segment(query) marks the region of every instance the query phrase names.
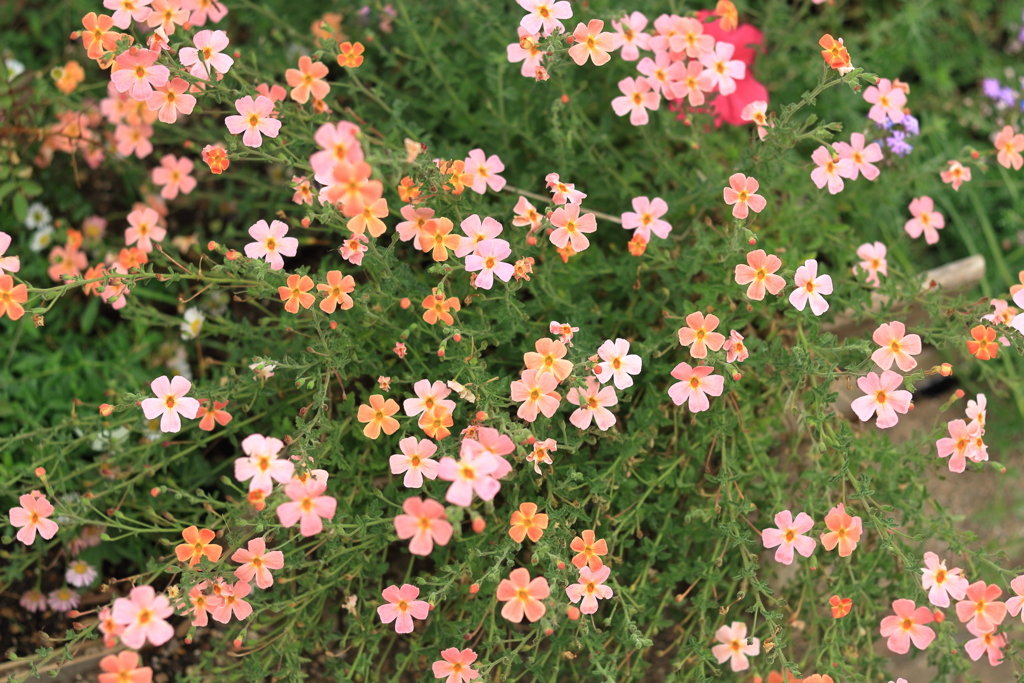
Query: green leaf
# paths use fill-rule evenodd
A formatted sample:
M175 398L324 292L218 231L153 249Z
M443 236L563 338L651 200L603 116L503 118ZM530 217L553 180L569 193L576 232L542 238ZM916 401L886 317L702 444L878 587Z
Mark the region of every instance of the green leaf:
M27 217L28 203L26 196L21 193L17 193L13 199L13 205L15 218L19 223L23 223Z

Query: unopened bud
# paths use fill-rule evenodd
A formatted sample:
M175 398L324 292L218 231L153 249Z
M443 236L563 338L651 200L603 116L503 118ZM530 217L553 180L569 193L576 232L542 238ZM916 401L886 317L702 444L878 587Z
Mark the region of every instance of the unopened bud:
M99 407L99 412L102 416L107 417L113 413L114 409L113 405L107 404L101 404Z
M564 570L566 565L565 564L564 562L560 561L559 561L557 565L557 568L560 570Z
M311 223L310 219L308 217L304 218L300 221L300 223L304 229L309 227Z
M486 528L486 521L481 517L477 517L472 520L472 528L474 532L478 534L482 533Z
M217 242L212 240L210 241L209 241L207 245L207 249L211 251L215 251L219 246Z
M453 337L453 341L457 343L462 341L460 340L462 340L461 334L456 333Z
M575 621L579 619L581 615L580 611L575 605L571 605L567 607L567 616L570 620Z
M228 251L225 255L225 257L228 261L232 261L236 260L239 256L238 252L232 249Z
M933 613L933 618L936 623L943 623L945 619L944 613L940 610L935 610Z
M549 637L554 633L553 629L549 627L550 628L545 629L544 634Z
M961 399L965 396L965 392L961 389L957 389L955 393L957 399Z
M44 479L46 475L46 471L45 468L41 467L37 467L35 470L35 474L38 478L43 479Z
M568 104L570 99L568 95L567 94L563 94L560 99L563 104Z
M406 309L410 308L411 304L411 300L407 297L403 297L400 302L400 306L402 309Z
M483 411L478 411L475 416L476 420L476 421L480 422L485 421L488 417L487 413Z
M943 376L948 377L953 374L953 367L948 363L944 363L940 366L939 373Z
M150 492L150 493L152 497L156 497L160 494L160 490L159 487L153 487Z
M469 587L469 593L474 595L478 593L480 588L478 584L474 583Z
M537 243L537 238L533 235L531 235L526 238L527 245L531 246L535 246Z
M736 372L732 375L732 379L735 381L739 381L742 377L741 373L737 372Z
M443 348L439 348L437 352L437 356L442 359L445 355L445 351Z
M754 238L750 238L748 241L748 244L752 246L756 244L757 242L758 241Z

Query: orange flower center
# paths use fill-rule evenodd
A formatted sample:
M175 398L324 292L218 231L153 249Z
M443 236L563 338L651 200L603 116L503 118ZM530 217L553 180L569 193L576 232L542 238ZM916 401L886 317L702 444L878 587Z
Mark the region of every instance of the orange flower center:
M526 588L519 588L516 592L516 599L525 602L529 602L531 598Z
M901 624L902 630L907 631L911 630L914 625L912 619L908 618L904 618Z
M275 239L271 237L266 239L264 243L264 247L270 252L276 251L277 244Z
M137 612L136 620L139 625L143 625L148 623L154 618L154 614L150 609L143 608Z
M165 396L165 405L168 410L174 410L176 403L176 397L172 395Z
M786 542L789 543L793 542L796 536L796 532L789 528L786 532L784 537Z
M146 77L146 68L142 65L137 65L134 70L137 78L142 79Z
M698 377L694 377L689 380L689 382L690 386L694 389L699 389L701 383L699 378Z
M940 568L936 573L933 581L937 584L941 584L945 582L946 578L946 570Z
M529 401L536 401L541 397L541 392L539 388L535 388L530 391L529 396Z
M887 401L887 391L881 390L876 392L876 402L880 405L884 405Z
M300 507L304 512L310 512L313 508L313 498L306 497L301 500Z
M745 190L743 190L738 193L738 201L741 203L746 203L748 199L748 192Z
M250 114L248 119L250 127L255 127L259 125L260 119L257 113Z
M463 479L471 480L475 479L475 469L467 465L464 465L461 469L461 475Z

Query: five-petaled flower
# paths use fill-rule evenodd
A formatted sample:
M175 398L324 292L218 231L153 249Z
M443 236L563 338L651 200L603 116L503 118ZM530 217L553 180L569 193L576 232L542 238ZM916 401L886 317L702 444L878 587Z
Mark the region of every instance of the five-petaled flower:
M276 510L280 523L288 529L300 522L300 533L306 537L316 535L324 529L322 519L333 519L337 503L334 497L324 495L328 483L314 477L309 477L304 481L296 478L291 480L285 487L285 493L291 501L279 504Z
M278 287L278 291L281 301L285 302L285 310L290 313L297 314L300 306L307 309L315 302L315 296L309 293L314 284L311 278L305 275L292 274L288 278L285 286Z
M612 589L603 583L610 577L610 568L606 565L596 570L592 570L587 566L580 568L579 579L577 583L568 585L565 590L568 597L573 603L580 602L580 610L582 614L594 614L598 610L598 599L609 599L614 596Z
M710 404L707 395L720 396L724 389L724 377L712 374L715 369L711 366L700 366L692 367L687 363L681 362L671 371L671 376L680 381L672 385L668 390L668 394L675 405L680 406L687 402L689 410L694 413L709 410Z
M524 502L511 514L509 534L512 539L518 543L522 543L527 536L533 542L537 542L542 536L548 525L548 514L538 513L538 506L531 502Z
M225 121L226 125L230 133L235 135L243 133L242 143L248 147L257 148L262 145L262 134L272 138L276 138L282 125L281 121L271 116L274 109L274 102L266 97L261 95L254 99L247 95L235 101L235 107L239 114L228 116Z
M907 221L904 226L907 234L916 239L923 233L927 244L936 244L939 240L938 230L944 228L945 224L943 214L934 210L933 200L927 196L922 196L911 201L909 209L914 217Z
M686 318L687 326L679 329L678 334L680 345L685 346L690 346L690 353L693 358L702 359L706 358L708 349L715 351L721 350L726 338L720 333L714 332L720 322L717 316L710 314L705 317L700 311L689 314Z
M497 591L497 600L505 603L501 611L501 616L514 623L520 623L524 617L530 622L535 622L542 618L546 611L546 607L542 601L550 595L550 590L547 580L543 577L537 577L531 580L529 572L526 568L518 568L511 571L509 577L500 582Z
M293 237L286 237L288 226L282 222L274 219L268 227L267 221L261 219L248 229L248 233L256 241L245 246L245 253L247 257L255 259L262 258L270 264L272 270L281 270L284 266L283 256L293 257L297 254L298 239Z
M968 352L979 360L985 361L990 360L998 355L999 346L996 340L996 329L982 325L978 325L971 329L971 339L966 342Z
M850 516L846 511L843 503L839 503L836 507L832 508L825 518L825 523L829 531L821 535L821 542L827 551L834 550L838 544L839 557L849 557L857 546L863 531L861 518L857 516Z
M19 529L16 539L28 546L34 544L37 532L45 540L51 539L58 530L58 524L49 518L55 510L44 495L25 494L19 497L20 507L14 507L9 510L9 517L11 525Z
M412 555L429 556L435 544L442 546L447 545L453 534L453 526L447 519L444 508L440 503L429 498L409 497L403 503L403 513L394 517L394 526L399 539L404 540L411 539L409 550Z
M211 562L217 562L222 554L222 546L211 543L216 536L215 532L209 529L199 529L194 525L188 527L182 531L182 536L185 542L176 546L175 551L178 560L182 562L188 561L190 568L200 562L204 556Z
M888 638L887 645L890 650L897 654L905 654L909 651L911 642L919 649L926 649L936 637L934 630L924 625L933 622L934 616L926 606L916 607L912 600L902 599L893 601L892 606L895 613L882 619L880 626L881 635Z
M842 618L848 615L852 606L852 598L841 598L837 595L833 595L829 600L832 616L836 619Z
M580 407L570 415L569 422L580 429L587 429L593 421L601 431L605 431L615 424L616 420L615 416L607 407L616 405L618 401L614 388L610 386L602 388L595 377L591 376L586 378L586 388L571 387L566 397L569 402Z
M160 428L162 432L175 433L182 429L179 415L189 419L195 419L200 405L197 399L185 396L191 388L191 382L180 376L175 376L171 381L164 375L151 382L151 388L156 397L145 399L140 403L146 418L150 420L161 417Z
M920 335L914 334L906 334L906 329L904 324L898 321L894 321L890 323L883 323L876 329L872 336L873 341L881 347L872 353L871 358L881 369L888 370L892 365L894 361L901 371L908 372L917 366L917 361L911 356L920 354L922 350Z
M940 561L937 555L932 552L926 552L923 556L925 567L921 568L923 588L928 591L929 602L938 607L950 607L950 597L962 601L965 597L969 582L961 575L961 569L957 568L947 569L945 561ZM1009 600L1006 605L1009 609Z
M794 276L794 283L796 288L789 296L790 303L798 310L802 311L808 303L814 315L819 316L828 310L829 306L823 295L833 294L833 285L831 277L827 274L817 275L818 263L815 259L807 259L797 270Z
M363 429L363 434L372 440L379 437L381 431L388 435L394 433L399 427L399 422L391 416L398 412L399 406L397 402L389 398L385 400L381 394L374 394L369 397L369 405L363 404L359 406L357 417L358 421L367 424Z
M863 99L873 105L868 114L868 118L878 123L884 123L887 117L892 123L900 123L905 116L903 108L906 103L906 94L902 89L897 87L888 79L882 78L874 85L868 87L863 94Z
M783 510L775 515L774 520L777 528L767 528L762 531L762 541L765 548L779 547L775 554L775 561L788 565L794 561L794 550L804 557L810 557L818 543L805 534L812 529L814 523L811 517L804 512L799 512L795 519L789 510Z
M142 648L147 640L154 646L160 646L172 638L175 630L165 619L175 613L167 597L156 593L152 586L142 585L132 589L128 597L115 599L111 616L116 623L125 627L120 636L122 642L128 647L135 649Z
M1012 127L1007 125L997 134L993 144L997 150L997 161L1002 167L1018 170L1024 165L1024 158L1021 154L1024 149L1024 134L1016 133ZM967 180L971 179L968 172Z
M231 560L242 565L235 570L234 574L239 581L250 582L255 578L258 587L265 590L271 587L274 582L270 569L278 570L284 568L284 555L282 551L267 551L264 538L254 538L249 541L246 548L239 548L231 555Z
M867 394L852 401L851 408L863 422L870 420L873 415L877 414L876 426L881 429L890 428L898 423L898 414L906 414L911 406L912 394L908 391L899 388L904 380L899 374L885 369L880 375L872 371L857 380L858 387Z
M735 266L735 280L738 285L749 285L746 293L749 299L760 301L764 299L766 291L776 296L786 285L784 278L774 274L782 265L781 259L774 255L767 255L764 250L758 249L748 253L746 257L747 264L739 264Z
M559 384L554 374L528 369L523 372L520 380L516 380L511 383L511 397L513 401L523 403L519 407L517 413L518 417L529 422L533 422L537 419L538 413L542 413L545 417L552 417L560 404L561 396L555 390Z
M715 637L719 644L712 647L712 652L720 665L730 660L730 669L735 672L746 671L749 667L748 656L757 656L760 652L760 642L758 638L747 638L747 625L742 622L732 622L731 626L722 625L715 633Z
M998 600L1002 593L1001 587L994 584L987 584L983 581L978 581L969 585L966 590L965 599L956 603L956 612L959 619L962 623L972 622L980 632L992 632L1004 620L1007 610L1005 603Z
M419 596L419 588L410 584L403 584L400 588L396 585L387 586L382 593L382 597L387 601L377 608L377 613L384 624L395 622L395 629L397 633L402 634L411 633L414 629L413 619L425 620L429 612L429 604L425 601L415 599Z
M659 92L652 90L650 83L644 77L627 77L617 83L622 95L613 99L611 104L614 112L618 116L630 115L630 123L635 126L646 125L649 121L648 110L658 110L661 98Z
M766 200L761 195L755 194L759 188L759 182L752 177L748 177L741 173L736 173L729 177L729 187L724 188L723 192L725 204L733 206L732 215L739 220L748 218L748 209L760 214L766 206Z
M454 647L443 650L440 654L443 659L433 662L432 667L433 674L437 679L445 678L445 683L466 683L479 676L478 672L470 667L477 659L476 653L467 647L461 651Z
M284 449L284 443L279 439L258 434L251 434L241 441L241 447L246 456L235 460L235 477L239 482L250 480L249 491L262 490L268 495L272 492L274 480L285 485L291 480L294 472L294 464L290 459L278 458L278 454Z
M304 55L299 58L298 69L286 69L285 77L288 84L292 89L290 93L291 99L301 104L306 104L311 93L315 100L324 100L330 91L330 85L322 79L328 75L328 68L321 62L313 62L309 56Z

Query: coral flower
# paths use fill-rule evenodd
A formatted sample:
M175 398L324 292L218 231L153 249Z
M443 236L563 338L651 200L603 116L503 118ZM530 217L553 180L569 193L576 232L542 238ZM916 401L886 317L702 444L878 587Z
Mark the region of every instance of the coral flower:
M514 266L503 261L511 255L511 250L508 242L502 239L489 239L481 242L476 246L476 253L466 255L465 266L466 272L478 272L475 281L475 286L481 289L489 290L493 285L495 276L506 283L511 279L515 271Z
M646 125L649 121L648 109L654 111L659 108L661 97L657 91L653 91L649 82L644 77L627 77L617 83L622 95L613 99L611 103L614 112L618 116L630 115L630 123L635 126Z
M988 585L983 581L978 581L967 586L965 599L956 603L956 613L961 623L972 622L980 632L992 632L1004 620L1007 610L1005 603L997 601L1003 591L995 584Z
M545 178L546 185L552 193L552 202L557 205L572 204L580 204L588 195L576 189L573 183L562 182L557 173L550 173Z
M149 6L152 0L104 0L103 5L106 9L115 10L112 17L115 26L122 29L128 29L133 19L140 23L146 21L153 10Z
M400 589L397 585L392 585L384 589L382 596L387 602L377 608L377 612L383 624L389 624L394 621L396 633L402 634L411 633L414 629L413 619L425 620L429 612L429 604L425 601L415 599L419 596L420 591L418 587L408 584L403 584Z
M423 477L433 480L437 478L438 468L438 463L430 458L436 453L437 447L432 441L425 439L419 441L414 437L407 437L398 442L402 453L391 455L389 461L391 472L395 474L406 473L403 482L407 488L420 488L423 483Z
M873 341L881 347L871 354L871 359L881 368L886 371L891 367L894 361L901 371L908 372L917 366L917 361L911 356L920 354L922 349L920 336L916 334L907 334L903 323L895 321L891 323L883 323L876 329L872 336Z
M749 284L747 291L748 298L759 301L764 299L766 290L773 295L778 294L786 285L785 280L780 276L774 274L782 265L781 261L776 255L767 255L763 250L759 249L749 252L746 257L747 265L741 264L735 266L735 282L740 285Z
M178 158L171 154L167 154L160 160L160 166L152 169L152 179L155 185L162 186L160 194L164 199L171 200L177 197L179 193L188 195L196 186L196 180L190 174L194 167L193 162L186 157Z
M759 214L766 206L766 201L761 195L755 194L759 187L758 181L752 177L748 177L740 173L736 173L729 177L730 186L723 189L724 200L727 205L733 206L732 215L738 219L746 219L748 215L748 208Z
M251 434L241 441L241 447L247 457L236 459L234 471L236 479L241 482L250 480L249 491L261 490L268 494L272 492L274 480L285 485L291 480L294 472L294 463L289 459L278 458L278 454L284 449L284 443L279 439L258 434Z
M595 371L602 384L613 379L617 389L622 390L632 386L633 382L631 375L639 374L642 368L642 360L639 355L629 354L630 344L627 340L619 338L614 341L606 340L598 350L598 355L602 362L597 364Z
M460 652L457 648L449 648L440 652L442 660L436 661L432 664L432 673L437 679L445 678L445 683L467 683L473 679L479 677L479 673L470 667L477 658L476 652L468 648L464 649Z
M467 508L472 502L474 493L485 501L491 501L502 486L492 475L496 472L499 466L496 458L486 453L477 455L463 448L459 462L449 457L442 458L439 464L438 477L443 480L452 482L446 494L446 500L450 503Z
M936 244L939 240L938 230L944 228L944 217L940 212L934 211L934 204L932 199L926 195L921 197L913 199L909 206L910 211L914 217L906 222L904 227L909 236L916 239L924 232L926 244Z
M342 310L352 309L354 303L350 293L355 289L355 282L351 275L342 276L341 271L334 270L327 272L327 284L317 284L317 290L324 293L324 297L320 302L319 306L327 315L334 312L339 305Z
M205 24L208 18L212 23L217 23L227 15L228 11L224 5L216 0L190 0L186 5L192 12L189 18L189 23L193 26L201 26Z
M852 598L841 598L837 595L833 595L829 600L829 605L830 605L833 618L837 619L845 617L849 614L852 604Z
M762 541L765 548L779 547L775 554L775 560L786 565L792 564L794 557L794 550L804 557L809 557L818 543L805 534L813 527L814 523L811 517L802 511L794 519L790 510L784 510L776 514L774 518L777 528L767 528L762 531Z
M300 306L308 310L315 301L315 296L309 292L314 284L311 278L305 275L293 274L287 278L286 286L277 287L281 301L285 302L285 310L290 313L297 314Z
M570 423L580 429L588 429L592 421L604 432L617 422L615 416L607 407L615 405L619 402L612 386L601 388L596 377L586 377L586 389L572 387L567 394L567 399L570 403L581 406L570 415Z
M1010 586L1015 595L1006 601L1006 608L1010 615L1015 617L1021 612L1024 607L1024 574L1017 577L1010 582ZM1024 614L1021 619L1024 620Z
M21 304L27 302L28 296L27 287L24 283L15 285L12 276L5 274L0 275L0 317L6 314L12 321L20 319L24 313L24 308Z
M1024 163L1024 158L1021 154L1024 149L1024 134L1016 133L1011 126L1005 126L996 137L994 141L994 145L998 151L997 156L997 160L1000 165L1006 168L1012 168L1019 171Z
M341 121L335 124L327 123L320 126L314 135L314 140L321 149L313 154L310 158L310 163L315 175L321 176L316 180L325 184L331 184L333 167L340 162L348 162L350 170L364 160L363 152L359 141L359 127L351 122ZM367 176L369 171L361 167L357 167Z
M112 613L114 621L126 627L120 636L122 642L129 648L138 649L142 648L147 640L154 646L160 646L172 638L175 630L165 619L173 614L174 610L166 596L159 594L149 585L134 587L127 598L119 598L115 600Z
M360 265L364 254L368 251L368 246L369 238L364 235L351 234L344 242L338 250L342 257L354 265Z
M550 454L557 450L557 443L554 439L550 439L534 441L533 450L525 456L527 462L533 462L535 473L541 476L540 464L554 465Z
M45 496L26 494L19 497L20 507L14 507L9 510L9 517L11 525L19 529L16 539L28 546L34 544L37 531L44 540L50 540L58 530L58 524L48 518L53 514L54 509Z
M236 135L243 132L242 143L251 148L259 148L262 144L262 134L272 138L277 137L282 125L281 121L271 116L274 109L273 101L261 95L254 99L247 95L235 101L235 105L238 115L229 116L224 120L230 133Z
M706 358L708 347L713 351L719 351L725 342L725 336L713 331L719 326L719 318L711 313L705 317L700 311L689 314L686 318L687 327L680 328L677 335L681 346L690 346L690 352L692 357L700 359Z
M183 0L152 0L152 12L147 19L148 26L152 28L160 28L168 37L174 33L176 25L183 25L188 22L191 10L183 9Z
M228 623L233 615L239 620L243 620L250 616L253 610L249 602L243 599L251 593L252 589L248 582L238 581L231 585L223 584L221 590L222 601L212 612L213 619L224 624Z
M578 204L571 203L555 209L550 218L550 222L556 228L550 235L551 242L560 248L565 248L566 244L571 243L574 252L580 252L589 247L590 243L584 233L594 233L597 228L596 218L592 212L579 216L580 209Z
M153 87L165 86L171 73L167 67L156 64L159 53L154 51L133 48L118 56L115 61L119 69L111 74L111 79L118 92L127 92L134 100L145 101L153 91Z
M279 504L276 510L279 521L284 527L289 528L300 522L300 532L305 538L322 532L323 527L322 519L334 519L337 502L334 497L323 495L327 487L327 482L311 477L304 481L293 478L285 487L285 493L291 501Z
M983 325L979 325L972 328L971 333L972 340L966 342L968 352L979 360L986 361L996 357L998 354L999 347L996 341L996 330Z
M220 595L212 594L208 596L203 593L207 586L207 582L203 581L193 587L189 592L188 596L191 607L189 609L193 617L190 624L199 627L206 627L209 623L209 615L223 603L223 599Z
M406 219L396 225L396 230L401 240L406 241L412 240L414 248L422 250L420 239L426 225L434 216L434 210L427 207L418 208L409 205L401 207L401 216ZM462 239L456 254L461 250ZM472 247L475 251L475 241ZM467 223L468 218L462 222Z
M124 650L114 655L108 655L99 661L99 668L104 672L98 675L98 683L151 683L154 674L150 667L140 667L140 658L137 652L129 650Z
M248 583L255 579L258 587L265 590L271 587L274 582L270 569L278 570L284 568L284 554L280 551L273 551L267 552L265 540L261 538L254 538L248 542L247 549L238 548L231 557L231 561L242 564L234 572L235 576L241 581Z
M906 414L910 409L912 394L908 391L899 389L904 379L895 372L884 370L880 377L876 372L871 372L857 380L858 386L866 395L856 399L851 404L851 408L862 421L867 421L877 413L876 426L881 429L890 428L898 423L897 413Z
M468 183L473 191L479 194L484 194L488 187L495 192L502 191L507 181L499 174L506 168L497 155L486 156L482 149L475 149L470 151L464 162L465 169L473 178Z
M680 381L669 388L668 393L673 402L678 406L688 403L689 410L694 413L708 410L710 406L707 396L720 396L724 389L724 378L713 374L713 366L701 366L693 367L684 362L677 365L670 374Z
M525 537L529 537L532 542L537 542L542 536L544 531L548 526L548 514L537 513L538 507L535 503L525 502L520 505L518 510L513 511L510 521L509 536L518 543L522 543Z
M305 104L308 100L311 92L315 100L324 100L330 91L330 85L322 79L328 75L328 68L321 62L313 62L309 56L304 55L299 58L298 69L286 69L285 76L288 86L292 88L290 95L291 99L301 104Z
M852 159L834 158L823 144L812 153L812 160L817 166L811 173L811 179L820 190L827 185L830 194L837 194L845 188L843 177L850 177L853 173L853 164Z
M825 524L830 531L821 535L821 542L827 551L832 551L838 545L839 557L849 557L856 548L862 533L862 519L858 516L850 516L846 511L844 506L841 502L838 506L833 507L825 518Z
M742 622L733 622L731 626L722 626L716 632L715 637L719 644L712 647L712 653L720 664L730 661L731 670L735 672L746 671L749 667L748 656L757 656L760 652L760 642L758 638L747 638L747 626Z
M158 225L159 217L156 211L150 208L133 210L126 218L130 226L125 232L125 239L128 246L137 243L140 250L146 253L153 252L153 241L161 242L166 235L166 230Z
M667 50L678 54L685 53L686 57L695 60L704 54L712 52L715 45L715 38L711 35L704 32L704 26L700 20L690 17L679 17L673 16L670 25L669 33L663 37L657 37L652 42L652 49L659 51ZM656 21L656 27L661 20Z
M458 250L464 238L456 234L451 234L454 226L450 219L443 217L438 219L427 221L419 237L421 248L424 252L430 252L434 260L439 262L449 260L449 250Z
M884 159L881 149L877 142L873 142L865 148L865 136L860 133L852 133L850 143L842 142L837 142L832 145L838 153L840 160L849 160L850 164L846 170L850 179L855 181L860 174L870 181L875 180L880 173L879 169L871 163Z
M542 31L545 36L552 34L555 28L559 28L564 32L565 28L560 19L570 19L573 15L570 3L566 0L558 0L554 2L547 0L517 0L518 4L529 13L521 19L520 25L531 33L538 33Z
M614 596L611 588L602 584L609 578L611 569L606 565L595 571L586 566L580 569L579 582L566 586L566 594L572 603L580 602L580 610L582 614L593 614L597 612L599 599L609 599Z
M672 228L671 224L661 218L668 212L668 204L658 196L653 199L643 196L632 199L633 212L624 212L621 217L623 229L635 229L634 235L640 235L645 242L650 241L652 233L665 240Z
M883 78L878 81L877 86L869 86L865 91L863 96L865 101L873 104L868 114L868 118L880 124L884 124L887 118L894 123L902 122L905 114L903 109L906 103L906 94L902 89L897 87L888 79Z
M536 352L528 352L524 354L524 362L528 370L536 370L538 374L551 373L559 383L565 380L572 371L574 364L564 358L567 350L563 342L546 338L540 338L535 343Z
M403 540L412 539L409 548L411 555L426 556L432 552L435 543L441 546L447 545L453 534L453 527L447 520L444 508L440 503L429 498L410 497L405 500L402 507L404 514L397 515L394 519L394 525L399 539Z
M740 115L742 120L754 122L757 128L759 139L764 140L767 135L767 127L774 127L774 122L767 119L767 101L759 100L750 103L743 108Z
M886 261L887 250L886 246L880 242L862 244L857 250L856 254L861 260L858 265L869 273L865 283L872 284L876 287L880 285L879 274L887 277L887 259ZM854 269L856 275L856 266Z
M275 220L268 226L267 221L260 219L248 229L248 233L255 241L245 246L245 253L247 257L255 259L262 258L270 264L272 270L280 270L284 268L284 256L292 257L296 255L298 246L298 239L291 237L285 237L288 231L288 227L285 223Z
M363 53L365 49L362 43L358 42L353 43L346 41L339 44L339 54L336 60L340 66L347 68L358 68L364 61Z
M831 69L839 70L847 68L851 66L851 59L843 43L842 39L836 40L830 34L826 34L819 40L819 44L823 49L821 54L826 63Z
M897 654L905 654L909 651L911 642L919 649L926 649L936 637L934 631L925 625L932 622L934 618L932 612L925 606L915 608L915 603L907 599L899 599L891 603L896 616L888 616L882 619L880 626L881 635L888 638L887 645L890 650Z
M798 310L803 311L808 302L814 315L819 316L828 310L829 306L823 295L833 294L833 284L830 276L826 274L817 276L818 262L813 259L808 259L797 270L794 277L794 283L797 288L790 294L789 301Z
M164 375L151 382L151 388L156 397L142 400L141 406L147 420L151 420L161 416L160 428L163 433L176 433L182 428L179 415L189 419L195 419L200 405L198 400L185 396L191 388L191 382L180 376L175 376L171 381Z
M213 174L220 174L229 167L230 163L226 150L218 145L208 145L203 148L202 155L203 160L208 166ZM190 111L185 113L191 113L191 108Z
M112 17L107 15L98 15L94 12L90 12L82 18L82 24L85 30L81 34L84 48L86 48L88 58L95 60L100 59L105 53L115 51L120 37L119 33L111 30L114 26L114 21Z
M514 623L520 623L524 616L532 623L537 621L545 615L546 609L543 600L549 597L550 591L547 580L543 577L536 577L531 581L529 571L523 567L512 570L508 579L503 579L499 584L497 591L497 600L505 603L501 611L503 617Z
M560 404L561 396L555 390L558 383L556 377L551 373L542 373L536 370L527 370L523 372L520 380L516 380L511 383L511 397L513 401L521 402L517 412L518 417L529 422L533 422L537 419L538 413L542 413L546 417L552 417Z
M447 298L434 287L433 293L425 298L422 303L423 308L426 309L422 316L427 323L432 325L437 323L439 320L450 326L454 324L454 318L450 311L460 311L460 303L458 297L451 297Z
M744 343L744 337L735 330L730 330L730 336L722 347L727 352L726 363L740 362L745 361L749 356L749 352Z
M952 160L947 162L949 166L948 170L940 172L940 176L943 182L947 184L951 184L954 191L958 191L963 182L971 181L971 169L962 165L959 161ZM1010 148L1014 150L1018 157L1024 165L1024 157L1021 157L1018 149L1017 151L1012 144ZM1024 136L1022 134L1020 144L1021 150L1024 150Z
M957 600L965 599L968 582L961 574L961 568L947 569L945 561L940 562L938 556L932 552L925 552L924 557L925 567L921 568L923 589L928 590L929 602L938 607L949 607L951 597ZM1006 605L1009 609L1009 600Z
M358 421L366 424L363 430L363 434L370 439L378 438L382 430L388 435L394 433L400 426L398 421L391 416L399 411L399 404L389 397L386 401L382 395L374 394L369 397L369 405L365 404L359 406L357 417Z
M424 412L420 417L418 425L425 433L429 437L438 441L442 440L451 434L450 428L454 423L451 412L444 406L437 405L432 409Z
M190 568L199 562L203 556L212 562L218 562L222 553L222 546L210 543L217 535L210 529L199 530L195 525L183 529L182 536L185 542L176 546L175 551L178 560L182 562L188 560Z
M603 565L602 556L608 553L607 542L603 539L597 539L594 530L583 530L580 536L575 537L570 544L570 549L577 553L571 560L574 566L580 569L587 567L594 572L600 570Z
M979 660L983 654L987 654L991 666L996 666L1002 663L1002 648L1006 646L1006 641L1004 636L993 631L983 631L972 622L967 625L967 630L976 637L964 643L964 648L970 658L975 661Z
M184 47L179 50L178 55L182 65L190 67L190 73L193 77L203 80L210 80L214 69L221 74L226 74L230 69L234 61L231 57L221 52L230 44L226 33L221 30L203 30L196 33L193 39L194 47Z
M569 55L577 65L584 65L588 58L592 60L595 66L600 66L611 60L610 54L616 47L615 33L603 32L604 24L603 20L593 19L586 24L579 23L573 33L574 43L568 50Z
M979 423L973 422L969 425L963 420L952 420L946 425L950 436L946 438L940 439L936 442L939 457L950 457L949 468L951 472L962 473L965 469L967 459L975 460L976 455L976 445L981 429Z

